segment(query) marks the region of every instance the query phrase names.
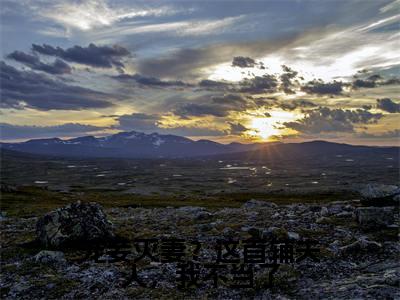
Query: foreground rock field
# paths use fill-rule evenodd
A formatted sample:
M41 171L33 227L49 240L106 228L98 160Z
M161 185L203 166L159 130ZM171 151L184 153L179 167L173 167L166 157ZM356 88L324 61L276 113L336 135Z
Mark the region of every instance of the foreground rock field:
M190 206L178 208L115 208L104 210L94 204L75 204L42 217L20 218L2 218L1 299L38 299L51 298L74 299L78 298L99 299L253 299L396 299L400 298L399 227L398 207L390 202L374 207L362 207L367 201L363 200L338 201L322 205L310 204L278 205L267 201L249 200L240 208L209 209ZM229 286L231 264L226 270L227 281L220 280L216 289L207 269L203 268L198 272L199 286L179 287L179 274L181 266L175 262L159 262L146 257L137 262L137 277L147 285L154 284L153 288L142 286L132 279L132 261L139 256L142 249L134 246L139 237L145 239L156 238L160 241L174 237L184 239L187 243L197 241L201 244L193 261L201 266L216 260L217 240L240 241L239 253L243 253L244 241L250 239L266 241L268 251L273 240L279 245L294 245L294 261L280 261L271 288L267 269L257 264L253 264L254 276L253 288L233 288ZM296 262L298 245L305 240L318 241L317 262L309 258ZM126 261L113 261L108 250L118 241L123 241L129 250ZM94 256L86 255L90 249L100 249L99 262ZM192 261L193 248L188 247L185 252ZM85 209L83 215L79 215L81 210ZM98 243L94 237L101 237Z

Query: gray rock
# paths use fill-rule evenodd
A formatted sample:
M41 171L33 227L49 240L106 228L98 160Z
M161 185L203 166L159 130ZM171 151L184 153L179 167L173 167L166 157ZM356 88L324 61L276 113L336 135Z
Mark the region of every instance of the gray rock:
M51 251L43 250L34 256L34 260L37 262L46 263L62 263L66 262L65 257L63 252L59 251Z
M293 240L296 241L300 240L300 235L298 233L289 231L288 234L288 236L289 240Z
M320 211L320 215L324 217L324 216L328 216L329 215L329 211L327 207L322 207Z
M263 239L272 240L270 239L284 240L289 238L288 233L285 228L280 228L272 226L268 228L262 232L262 237Z
M107 219L100 205L96 203L83 203L77 202L51 212L40 218L37 222L36 231L39 241L46 246L59 247L66 244L77 243L88 243L98 241L103 241L115 236L112 231L112 225Z
M341 205L335 204L337 205L333 205L329 207L329 213L332 214L337 214L342 212L343 210L343 206Z
M393 223L394 221L394 207L361 207L356 209L356 215L357 221L362 228L367 229L377 229L385 227Z
M341 254L344 255L348 255L357 254L361 252L377 252L381 250L382 246L381 244L374 241L370 241L365 238L366 237L361 237L356 241L351 244L344 246L339 249Z
M353 215L353 213L348 211L345 211L341 212L335 215L335 217L341 218L345 218L352 217Z
M188 214L192 217L197 220L203 220L208 219L212 217L212 213L206 211L204 207L189 206L185 206L177 209L177 211L182 212L186 214Z
M274 203L266 201L255 200L254 199L247 201L244 205L243 203L243 208L249 209L260 208L262 207L267 208L274 208L278 207L278 205Z
M398 186L392 185L374 184L370 184L360 191L361 197L361 203L365 205L378 205L376 206L394 205L397 200L400 193L400 189Z

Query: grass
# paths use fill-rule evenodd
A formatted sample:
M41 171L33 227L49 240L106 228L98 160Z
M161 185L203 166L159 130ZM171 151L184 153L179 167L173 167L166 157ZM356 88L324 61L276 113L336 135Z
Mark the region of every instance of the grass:
M116 191L105 190L101 192L97 191L83 191L72 193L63 193L51 191L38 187L28 187L21 187L17 192L6 192L1 194L1 211L6 212L7 216L26 217L37 216L79 200L85 202L96 202L102 205L106 208L115 207L163 207L170 206L174 207L189 206L201 206L213 209L228 207L240 207L245 202L251 199L265 200L281 204L306 203L320 203L332 201L352 197L352 194L341 195L337 193L292 194L250 193L223 193L210 196L201 196L193 194L184 197L180 195L173 195L169 196L161 195L148 195L126 194Z

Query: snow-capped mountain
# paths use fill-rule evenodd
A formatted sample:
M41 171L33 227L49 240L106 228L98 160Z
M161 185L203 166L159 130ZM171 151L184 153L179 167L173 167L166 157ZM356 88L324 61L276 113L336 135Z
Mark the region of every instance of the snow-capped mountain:
M228 153L251 150L258 147L263 144L253 144L249 145L237 143L226 145L207 140L194 141L188 138L174 135L163 135L156 133L149 134L133 131L128 132L121 132L113 135L97 138L93 136L86 136L64 140L58 138L42 139L35 139L20 143L2 143L1 148L31 153L51 155L93 157L118 157L141 158L172 157L188 157Z

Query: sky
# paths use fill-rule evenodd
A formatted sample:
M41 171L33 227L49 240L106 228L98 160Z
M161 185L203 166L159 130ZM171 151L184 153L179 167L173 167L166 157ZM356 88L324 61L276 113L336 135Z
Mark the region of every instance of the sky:
M182 135L194 139L208 139L223 143L236 142L248 143L273 141L294 142L317 140L382 146L400 145L400 0L339 0L316 1L306 0L252 1L130 1L0 0L0 71L1 75L0 136L2 141L22 141L35 138L68 138L87 135L102 136L124 131Z

